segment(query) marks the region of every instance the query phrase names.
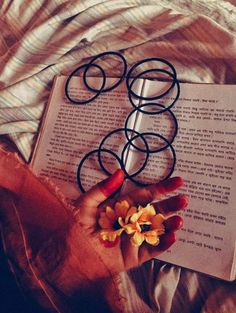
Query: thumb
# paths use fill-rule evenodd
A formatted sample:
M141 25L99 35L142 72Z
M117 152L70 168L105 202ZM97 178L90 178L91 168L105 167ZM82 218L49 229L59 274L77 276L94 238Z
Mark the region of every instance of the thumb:
M96 223L97 208L100 204L121 187L125 177L124 172L119 168L113 175L94 186L88 191L79 197L75 204L80 209L79 214L79 219L81 223L89 227L95 225Z

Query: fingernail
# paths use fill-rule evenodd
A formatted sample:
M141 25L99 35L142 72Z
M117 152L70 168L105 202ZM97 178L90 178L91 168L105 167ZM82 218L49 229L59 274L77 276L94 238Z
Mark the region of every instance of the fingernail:
M123 171L120 169L118 169L114 174L106 179L100 183L100 188L103 194L107 197L111 195L113 193L118 189L119 189L122 184L124 180L125 175Z
M180 207L183 208L187 207L189 203L188 197L184 195L180 195L179 202L180 200Z
M178 177L173 177L173 179L176 185L176 187L182 187L184 184L184 179L182 177L176 176Z

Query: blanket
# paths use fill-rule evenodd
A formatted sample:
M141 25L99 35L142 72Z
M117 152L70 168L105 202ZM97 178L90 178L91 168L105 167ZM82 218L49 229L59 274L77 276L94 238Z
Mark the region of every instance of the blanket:
M1 137L10 139L25 160L29 161L48 100L54 76L58 74L68 74L76 67L98 53L110 50L114 50L122 52L130 66L139 60L148 57L163 57L175 65L180 82L188 82L230 84L236 84L236 1L212 0L208 1L198 0L125 0L58 0L52 1L30 0L3 0L0 5L0 131ZM174 266L152 260L138 269L121 274L121 292L127 300L126 312L148 312L175 313L196 312L206 313L236 312L236 287L234 283L227 283ZM119 72L114 65L111 61L106 67L106 71L115 77Z

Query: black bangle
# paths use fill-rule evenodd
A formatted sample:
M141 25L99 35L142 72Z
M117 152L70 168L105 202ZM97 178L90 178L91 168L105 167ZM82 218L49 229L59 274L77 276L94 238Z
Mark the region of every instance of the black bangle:
M172 119L174 122L174 131L171 140L168 139L168 144L160 148L152 149L150 149L150 145L148 145L149 147L149 153L156 153L166 149L167 147L168 149L169 144L172 144L178 132L178 123L176 117L173 113L168 107L167 110L164 112L168 112L172 118ZM129 113L125 121L125 125L124 130L125 128L125 134L128 141L130 141L130 139L126 130L128 127L129 120L134 113L138 111L139 111L137 106L134 110ZM146 103L142 105L138 108L148 107L147 106L155 107L164 108L165 106L161 104L153 103ZM134 143L130 142L131 145L136 149L142 152L146 152L147 151L135 145ZM148 115L152 114L153 115L157 115L160 113L152 112L152 113L142 110L141 111L142 113ZM146 137L147 135L152 136L156 136L156 133L154 132L145 132ZM144 136L144 133L142 133L143 134Z
M164 108L155 112L151 113L148 112L148 114L160 114L164 112L173 107L177 100L178 100L180 93L180 88L178 80L169 72L165 70L159 69L150 69L152 70L147 70L141 73L134 77L132 82L131 83L128 88L128 94L129 100L133 107L143 113L147 113L145 111L141 109L134 103L132 99L132 95L131 90L132 92L132 87L136 80L141 76L152 71L158 72L162 72L167 73L173 78L173 81L170 87L164 92L160 95L154 97L134 96L142 100L149 100L147 101L153 100L157 100L163 97L168 94L171 90L172 89L176 86L177 90L176 95L172 102L166 107L164 105Z
M176 162L176 154L172 144L178 132L178 123L176 118L171 109L179 98L180 92L180 87L175 68L171 63L161 58L147 58L133 65L128 72L126 79L126 84L128 92L128 97L130 102L134 108L127 116L124 127L113 130L104 137L100 143L99 148L89 152L81 159L77 172L77 180L79 188L82 192L86 192L81 181L81 171L85 161L92 155L97 153L99 165L105 174L109 176L112 175L103 163L102 156L103 152L111 154L119 164L120 168L125 172L125 178L140 186L146 186L150 184L138 180L137 176L146 168L150 154L159 153L167 149L171 150L173 157L173 161L167 173L162 180L168 179L173 173ZM114 89L124 80L127 70L127 63L123 55L118 52L108 51L100 54L94 57L86 64L81 65L74 70L69 76L65 85L65 95L71 102L79 105L86 104L96 99L102 93L110 91ZM151 115L159 115L167 111L171 116L174 123L174 130L171 139L167 139L161 134L154 132L145 132L141 133L128 127L129 120L134 112ZM156 96L148 97L136 94L132 89L137 79L153 72L162 73L171 77L172 81L165 90ZM119 57L123 63L123 69L121 77L114 83L110 86L106 86L106 74L103 68L99 65L95 63L98 59L109 55ZM73 99L69 93L69 84L73 76L84 67L82 79L84 84L90 92L95 93L88 100ZM126 168L125 163L126 153L127 149L133 149L145 154L144 160L140 168L130 175ZM127 141L121 151L121 157L111 150L104 148L104 145L109 137L118 132L124 132ZM94 67L100 70L102 76L100 89L94 88L88 85L87 76L90 67ZM162 68L154 68L142 71L133 78L133 74L137 67L148 62L158 62L162 64ZM172 102L166 106L160 103L146 101L154 101L163 98L176 87L176 94ZM161 147L155 147L151 149L146 139L149 135L163 140L166 143ZM133 98L147 103L135 104ZM142 139L141 146L134 141ZM157 79L155 78L145 77L147 79ZM168 70L165 70L166 66L168 66Z
M109 153L115 157L115 158L118 162L120 166L120 168L122 168L122 164L121 161L117 155L112 151L108 149L103 149L99 148L101 149L96 149L91 151L84 155L84 156L81 160L78 166L77 173L77 182L80 190L83 194L85 191L85 190L82 184L81 179L81 170L83 166L83 165L87 158L89 158L92 154L96 153L100 152L98 153L104 152ZM108 174L107 170L106 173L104 170L104 172L110 176L112 174Z
M145 167L147 163L149 155L149 149L147 141L145 139L142 134L132 129L126 128L118 128L108 133L102 140L99 146L98 151L98 157L99 163L102 169L107 175L111 175L111 174L105 167L101 159L100 151L103 149L103 146L108 138L114 134L120 132L124 132L129 131L133 133L135 133L136 136L130 140L129 139L128 145L131 140L137 139L137 137L141 137L141 138L143 141L146 148L145 153L146 153L146 157L144 162L140 169L138 171L131 175L130 176L126 170L123 152L125 148L123 148L121 155L121 169L125 172L126 176L127 180L128 179L133 176L135 176L142 171ZM125 147L127 144L126 142L126 144Z
M126 75L127 69L127 63L125 59L121 53L113 51L108 51L97 55L98 56L93 57L89 63L88 64L89 66L94 65L94 62L100 58L101 58L108 55L114 55L118 57L122 60L123 64L123 72L118 81L112 85L113 86L103 88L102 92L107 92L112 90L116 88L124 79ZM96 92L100 91L96 89L89 86L87 82L86 75L89 68L90 67L86 68L83 74L83 79L84 83L88 90L95 92Z
M168 149L169 147L171 151L173 156L173 161L170 169L168 173L163 177L161 181L164 181L168 179L172 174L174 170L176 162L176 155L175 151L173 147L168 141L166 138L159 134L154 134L164 140L168 145ZM130 175L128 179L137 185L141 187L147 186L151 184L150 183L146 183L134 178L134 176ZM144 135L145 135L145 133L141 133ZM164 151L164 149L161 150ZM136 174L135 176L137 176ZM166 148L165 149L166 151Z
M159 68L147 70L141 72L137 75L135 76L136 78L142 76L142 75L151 71L157 71L165 73L173 77L175 81L177 75L176 71L173 65L167 61L161 58L148 58L138 62L131 67L127 74L126 80L126 84L127 88L131 94L133 96L136 98L146 100L155 100L159 99L165 95L170 91L168 90L167 90L161 94L160 94L158 98L153 98L147 99L149 98L144 98L141 96L136 94L130 87L130 83L129 81L132 77L132 75L135 69L139 66L145 63L152 62L154 62L153 61L162 63L166 65L171 69L172 73L166 70L162 69L157 69ZM172 84L169 89L173 88ZM171 83L174 84L174 81Z
M88 65L90 64L83 64L76 68L69 76L66 81L65 88L65 94L66 96L72 103L81 105L86 104L96 99L100 94L102 92L106 82L106 76L104 70L98 65L94 64ZM98 90L97 90L95 95L94 95L90 98L86 100L84 100L74 99L70 97L68 89L70 81L75 74L83 68L87 69L87 68L91 66L98 68L101 71L103 79L102 81L101 88Z

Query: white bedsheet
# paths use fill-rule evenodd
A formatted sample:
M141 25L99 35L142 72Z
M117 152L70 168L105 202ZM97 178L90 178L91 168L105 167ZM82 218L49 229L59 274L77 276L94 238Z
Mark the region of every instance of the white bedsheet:
M16 144L25 161L29 159L38 129L51 89L53 77L59 73L68 74L78 65L85 62L87 58L107 50L119 50L124 54L130 65L143 58L152 56L165 58L175 65L180 80L189 82L216 83L236 83L236 12L235 1L211 0L207 1L195 0L159 0L112 0L108 1L88 0L74 1L58 0L52 1L28 0L2 0L0 6L0 134L7 136ZM196 313L223 313L236 312L236 283L227 283L180 268L152 261L137 269L121 275L122 280L121 291L127 299L127 312ZM120 73L114 73L114 64L107 64L113 76Z

